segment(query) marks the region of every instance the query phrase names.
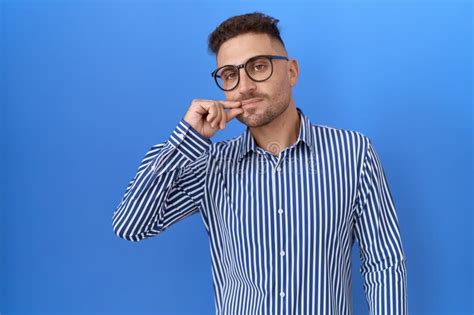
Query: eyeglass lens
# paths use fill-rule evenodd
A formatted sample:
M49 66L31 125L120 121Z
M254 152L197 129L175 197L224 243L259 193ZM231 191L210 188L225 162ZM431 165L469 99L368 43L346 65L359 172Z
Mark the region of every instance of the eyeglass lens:
M252 80L257 81L265 81L271 76L272 72L272 64L270 59L266 57L256 57L256 58L249 59L245 65L245 69L248 75ZM239 82L239 69L235 66L230 65L222 68L217 72L217 82L222 89L226 90L230 90L234 88Z

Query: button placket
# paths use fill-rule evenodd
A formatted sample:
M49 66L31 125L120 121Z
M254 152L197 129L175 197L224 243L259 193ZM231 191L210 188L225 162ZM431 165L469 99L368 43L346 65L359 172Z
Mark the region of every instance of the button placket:
M282 164L286 156L286 151L282 151L279 155L274 168L274 173L278 173L281 172L282 168Z
M277 214L279 237L278 241L278 245L276 255L279 256L279 267L278 271L279 285L279 295L281 299L281 303L286 303L286 298L287 292L285 292L286 284L286 278L287 260L285 256L287 255L286 248L286 237L285 233L286 219L284 215L285 210L281 207L277 207L275 210ZM276 193L280 194L286 192L283 186L283 180L281 176L281 173L286 154L285 150L284 152L281 152L275 164L273 171L273 178L276 184ZM284 201L282 197L278 202L280 203ZM272 158L275 160L275 157Z

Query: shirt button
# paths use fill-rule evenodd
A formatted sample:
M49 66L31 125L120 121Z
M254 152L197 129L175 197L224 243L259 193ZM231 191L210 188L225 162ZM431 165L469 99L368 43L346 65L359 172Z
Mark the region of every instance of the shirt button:
M278 166L276 169L276 172L280 172L281 171L281 167Z
M285 293L284 292L280 292L280 297L282 297L282 299L285 295Z
M281 250L283 251L280 251L280 255L283 256L285 255L285 251Z
M283 209L279 208L281 209L278 209L278 213L281 215L283 213Z

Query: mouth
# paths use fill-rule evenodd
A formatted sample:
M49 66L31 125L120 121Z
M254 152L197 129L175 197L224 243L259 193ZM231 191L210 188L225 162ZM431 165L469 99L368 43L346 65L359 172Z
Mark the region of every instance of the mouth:
M242 101L241 102L242 106L251 105L252 105L259 102L263 100L264 99L258 98L252 98L254 99L250 99Z

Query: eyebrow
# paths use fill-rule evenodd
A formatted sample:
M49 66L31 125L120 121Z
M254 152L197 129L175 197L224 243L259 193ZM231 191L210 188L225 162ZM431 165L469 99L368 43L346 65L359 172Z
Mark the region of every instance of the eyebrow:
M244 61L240 63L231 63L223 64L222 66L218 66L217 64L217 68L220 68L226 66L236 66L244 64L249 60L255 57L260 56L271 56L274 54L268 53L260 53L262 54L257 54L252 56L248 58ZM281 56L283 56L282 54ZM287 58L289 58L288 56Z

